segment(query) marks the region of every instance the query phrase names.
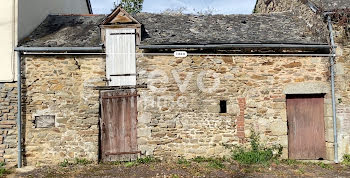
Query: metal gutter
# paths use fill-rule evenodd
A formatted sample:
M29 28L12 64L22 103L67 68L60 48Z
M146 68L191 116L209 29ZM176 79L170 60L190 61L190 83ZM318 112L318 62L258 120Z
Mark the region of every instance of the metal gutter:
M297 54L287 53L278 54L258 53L249 53L225 54L221 54L199 53L188 53L188 56L292 56L297 57L295 56L302 57L331 57L336 55L330 54L306 54L301 53ZM107 55L107 53L50 53L45 53L29 52L25 52L22 54L27 55L87 55L85 54L94 55ZM149 56L174 56L174 53L134 53L138 55Z
M303 44L210 44L208 45L140 45L139 48L142 49L176 49L195 48L201 48L205 49L212 48L311 48L324 49L328 49L331 47L327 44L309 44L311 45Z
M335 56L331 56L333 57L330 57L330 63L331 77L331 81L332 99L332 103L333 119L334 145L334 161L335 163L339 163L338 156L338 146L337 131L337 127L336 108L335 87L335 74L334 70L335 60ZM332 47L332 54L336 54L335 47L334 49L335 44L334 40L332 23L331 18L330 16L327 16L329 30L330 32L330 39Z
M101 47L21 47L23 46L15 48L15 51L28 52L84 52L88 53L95 52L102 52L103 50L103 48Z
M19 52L17 52L17 58L18 56L17 63L17 71L18 71L17 75L18 79L17 84L18 93L17 100L18 98L17 108L18 112L17 115L17 119L18 141L18 164L17 162L18 168L21 168L22 166L22 134L21 136L22 131L22 127L21 116L22 111L21 103L22 105L21 88L21 53Z

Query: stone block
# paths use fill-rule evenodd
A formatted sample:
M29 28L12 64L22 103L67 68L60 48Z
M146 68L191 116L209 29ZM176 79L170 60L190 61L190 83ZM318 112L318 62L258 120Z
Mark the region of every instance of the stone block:
M273 121L269 126L272 135L280 136L287 135L287 122L280 120L278 121Z

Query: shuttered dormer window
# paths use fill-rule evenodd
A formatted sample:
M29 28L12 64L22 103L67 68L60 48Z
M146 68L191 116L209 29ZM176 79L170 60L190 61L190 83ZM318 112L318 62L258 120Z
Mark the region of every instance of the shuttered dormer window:
M108 86L136 86L136 40L135 29L106 29L106 54L107 52L106 61L106 76L108 80Z

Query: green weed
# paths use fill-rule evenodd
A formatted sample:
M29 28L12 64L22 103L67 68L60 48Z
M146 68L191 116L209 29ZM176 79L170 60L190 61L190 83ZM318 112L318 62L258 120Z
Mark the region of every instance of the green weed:
M153 162L157 162L161 161L153 157L149 156L146 157L137 159L137 161L136 162L140 164L148 164Z
M182 157L178 159L177 164L186 165L184 166L189 166L191 163L187 160Z
M254 132L252 132L252 134L250 138L250 143L251 147L250 149L246 149L239 147L233 149L233 153L232 158L237 161L241 164L247 165L256 164L270 164L271 161L277 159L281 156L283 147L279 145L278 146L274 146L270 148L264 146L260 144L260 137Z
M319 163L314 163L317 165L322 168L327 169L333 169L333 166L332 166L328 164L326 164L322 162L317 162Z
M127 167L132 167L138 165L136 161L131 161L133 162L126 162L124 165Z
M59 166L64 167L69 167L67 166L71 165L67 159L66 158L63 162L59 163Z
M87 165L92 163L93 162L84 158L80 159L81 158L76 158L75 160L75 164L78 165Z
M343 157L343 159L342 164L348 166L350 166L350 154L345 154Z
M4 162L0 162L0 177L4 176L5 174L9 174L10 173L9 170L8 171L5 167L4 168L5 164Z

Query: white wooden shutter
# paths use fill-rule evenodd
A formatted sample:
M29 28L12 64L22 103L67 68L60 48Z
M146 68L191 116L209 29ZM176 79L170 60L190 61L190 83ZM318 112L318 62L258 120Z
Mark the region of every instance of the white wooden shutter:
M106 60L106 76L109 81L109 86L132 86L136 85L136 53L135 55L136 49L136 44L135 29L106 29L106 51L107 55Z

